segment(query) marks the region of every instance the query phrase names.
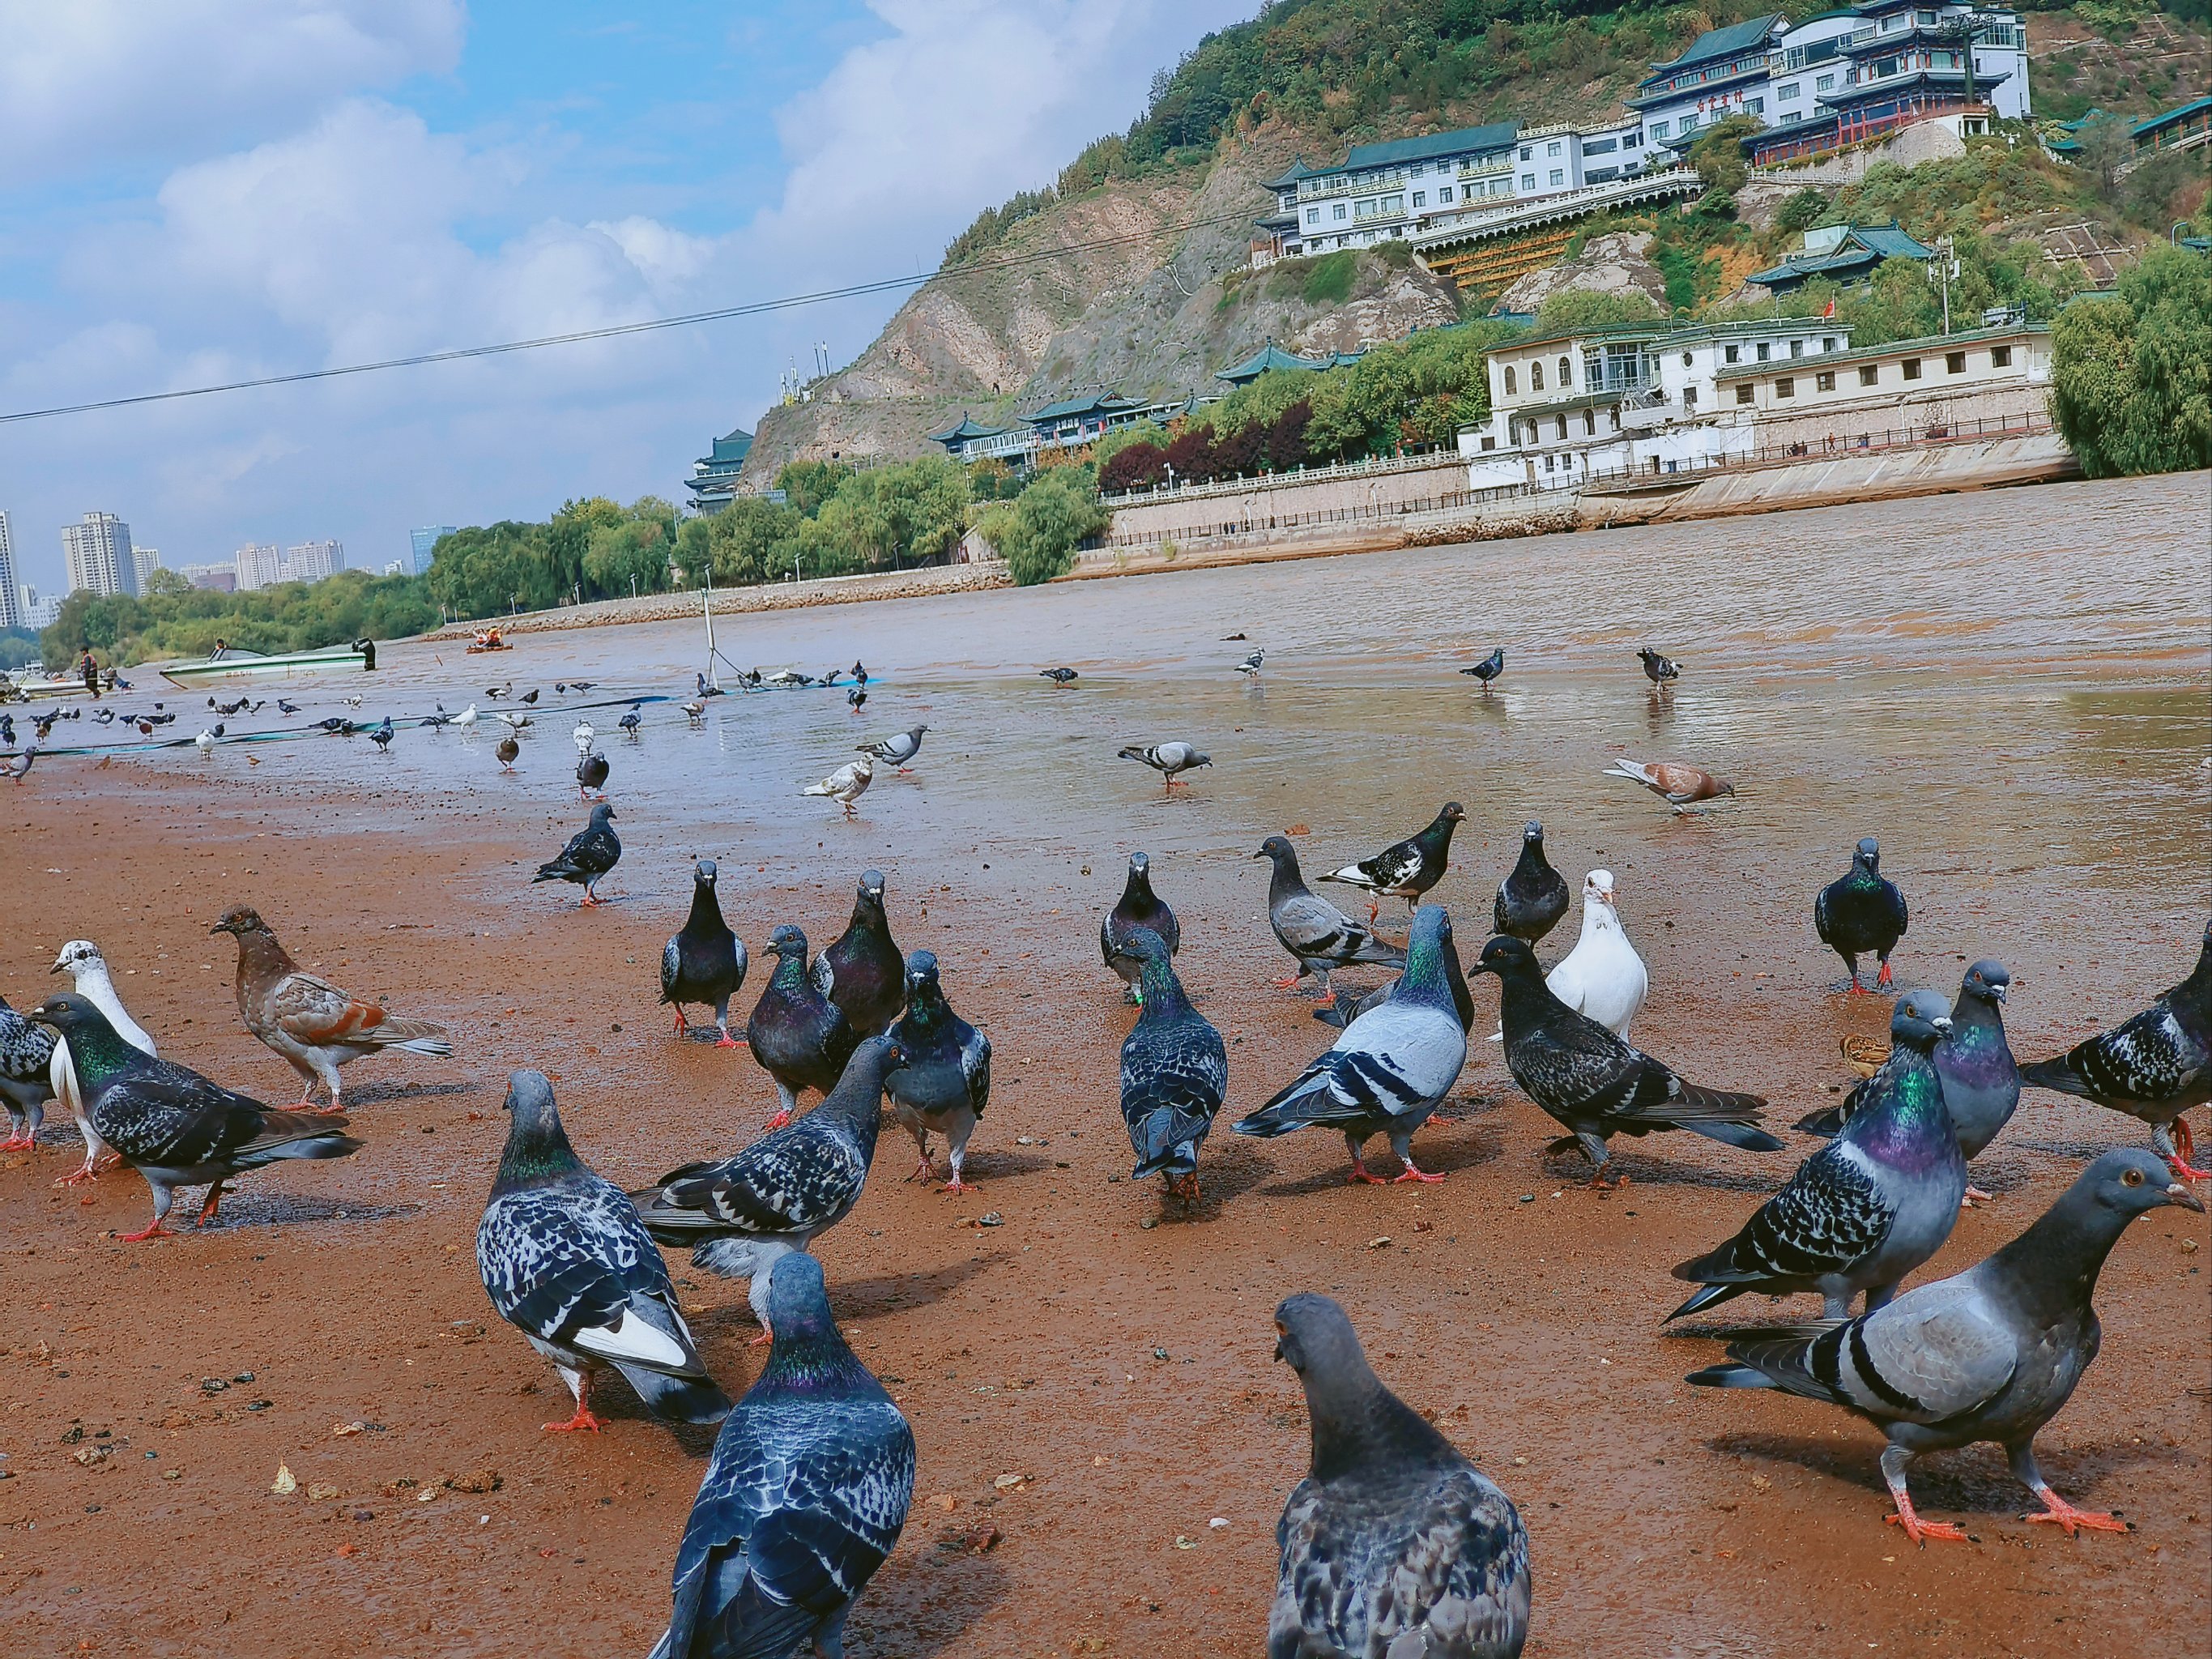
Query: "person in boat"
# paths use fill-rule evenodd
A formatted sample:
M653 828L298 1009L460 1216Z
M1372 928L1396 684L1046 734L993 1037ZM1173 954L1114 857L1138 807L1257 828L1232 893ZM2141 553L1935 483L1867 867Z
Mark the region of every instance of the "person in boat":
M224 660L228 655L228 648L226 639L219 636L216 640L214 648L209 659L210 662Z

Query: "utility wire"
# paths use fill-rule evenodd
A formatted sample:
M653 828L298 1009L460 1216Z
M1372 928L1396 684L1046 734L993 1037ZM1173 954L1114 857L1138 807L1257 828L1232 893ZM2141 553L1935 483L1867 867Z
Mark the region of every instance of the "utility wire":
M919 287L935 278L953 281L1024 267L1242 221L1249 215L1231 214L1176 222L1143 231L1090 240L927 273L886 278L684 314L520 340L447 349L385 360L0 414L0 425L255 389L486 357L776 313L847 299Z

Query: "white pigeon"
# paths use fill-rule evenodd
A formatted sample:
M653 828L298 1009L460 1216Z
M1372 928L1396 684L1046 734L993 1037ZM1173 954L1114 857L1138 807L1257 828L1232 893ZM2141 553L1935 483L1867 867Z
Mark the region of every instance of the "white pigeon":
M155 1042L123 1007L102 954L91 941L81 939L66 942L50 971L70 973L75 991L94 1005L106 1018L118 1036L150 1055L156 1053ZM103 1158L113 1163L115 1155L91 1126L66 1042L57 1038L50 1064L50 1084L56 1099L73 1115L87 1147L83 1168L64 1179L73 1182L90 1179Z
M803 796L830 797L839 801L847 819L855 817L854 804L872 781L872 761L864 757L859 760L842 767L818 782L803 787L800 793Z
M466 726L474 725L478 718L476 706L472 702L459 714L453 717L453 723L459 726Z
M216 739L212 731L204 729L192 740L203 754L210 753L215 744Z
M1607 870L1590 870L1583 886L1583 926L1575 948L1547 975L1547 986L1561 1002L1626 1039L1631 1023L1646 1000L1649 983L1647 966L1626 938L1615 905L1613 878ZM1501 1033L1492 1035L1492 1041L1503 1041Z
M516 714L503 711L495 711L495 717L506 724L511 730L518 732L532 725L532 717L527 714Z
M588 752L595 736L595 731L589 722L586 721L578 724L572 732L572 737L580 752Z

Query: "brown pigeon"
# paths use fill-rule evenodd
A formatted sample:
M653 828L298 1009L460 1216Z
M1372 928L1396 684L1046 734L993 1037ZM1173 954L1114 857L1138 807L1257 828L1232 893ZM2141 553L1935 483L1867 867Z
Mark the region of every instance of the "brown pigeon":
M1665 761L1642 763L1623 757L1616 759L1603 775L1625 778L1640 784L1668 802L1679 815L1691 805L1723 796L1734 797L1735 791L1729 781L1700 769L1680 763Z
M357 999L299 968L253 908L240 905L228 909L210 932L233 933L238 940L237 1000L245 1024L256 1036L292 1064L304 1079L302 1106L312 1104L318 1081L329 1091L332 1112L340 1103L339 1067L355 1059L390 1047L430 1057L447 1057L453 1050L443 1028L428 1022L392 1018L382 1007Z

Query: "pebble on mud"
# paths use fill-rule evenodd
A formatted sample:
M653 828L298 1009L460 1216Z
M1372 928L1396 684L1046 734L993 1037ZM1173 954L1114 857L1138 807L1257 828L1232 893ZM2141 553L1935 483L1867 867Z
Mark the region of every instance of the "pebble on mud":
M281 1495L289 1495L296 1490L297 1482L286 1464L281 1463L270 1489L272 1492Z
M460 1492L478 1493L499 1491L503 1480L498 1472L489 1469L478 1469L448 1477L443 1484L448 1489Z

